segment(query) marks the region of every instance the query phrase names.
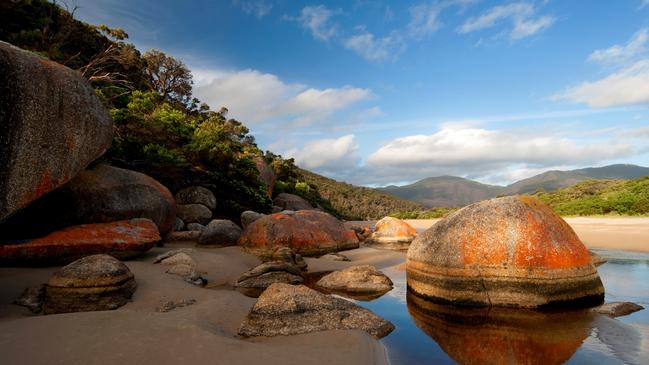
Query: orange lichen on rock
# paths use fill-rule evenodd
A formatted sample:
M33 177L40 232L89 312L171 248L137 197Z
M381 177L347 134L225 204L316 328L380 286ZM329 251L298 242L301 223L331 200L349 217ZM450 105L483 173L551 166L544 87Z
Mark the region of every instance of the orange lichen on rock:
M407 250L412 241L417 235L416 229L404 221L393 217L384 217L376 223L374 231L370 237L366 241L367 244L371 244L395 250Z
M149 250L161 239L156 225L150 219L130 219L132 220L97 224L87 224L69 227L36 239L0 245L0 262L8 264L27 264L31 265L67 263L88 255L106 253L121 259L131 258Z
M603 299L604 289L587 249L567 223L543 203L531 197L504 197L481 202L466 207L440 221L413 241L408 253L408 285L412 291L423 296L459 304L534 307L570 301L598 302Z
M289 213L278 213L261 217L247 226L239 241L239 245L254 253L262 254L280 246L286 246L303 255L318 255L331 252L358 247L359 241L354 231L346 229L342 223L332 216L323 212L312 210L303 210Z

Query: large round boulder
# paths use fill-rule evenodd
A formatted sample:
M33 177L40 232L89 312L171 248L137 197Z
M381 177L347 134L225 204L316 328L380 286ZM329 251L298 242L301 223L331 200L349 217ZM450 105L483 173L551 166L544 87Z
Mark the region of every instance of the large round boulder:
M296 253L306 256L316 256L347 249L359 248L359 241L354 232L345 228L344 224L327 213L313 210L303 210L298 212L278 213L264 216L248 225L239 240L239 244L248 251L258 255L263 256L280 246L286 246L290 248Z
M411 242L417 235L416 229L402 220L392 217L384 217L376 223L374 231L369 238L364 242L374 244L386 248L398 250L407 250Z
M210 220L212 216L212 212L205 206L201 204L178 204L177 207L177 211L178 217L182 219L186 224L192 223L207 224Z
M90 84L76 71L0 41L0 167L0 222L38 198L66 183L91 162L103 154L111 142L113 133L112 119L98 98Z
M593 265L588 251L568 224L545 204L535 198L523 196L515 196L488 200L465 207L437 223L415 239L408 250L407 259L407 281L409 290L430 300L459 305L528 307L539 307L563 304L591 305L603 301L604 289L597 271Z
M284 210L298 211L301 210L314 210L315 208L307 201L301 197L297 195L285 193L280 193L274 198L273 203L276 206L280 207Z
M176 203L181 205L190 204L201 204L205 206L211 210L215 210L217 203L216 198L213 193L209 189L199 186L192 186L185 188L178 191L175 196Z
M133 275L128 267L110 255L91 255L78 260L62 268L51 276L46 287L43 309L44 314L108 310L115 309L127 303L132 296L136 288L136 283Z
M0 245L0 264L7 265L28 265L32 266L66 264L85 256L96 254L109 254L120 259L129 259L139 256L150 249L161 240L157 227L150 219L133 219L128 221L121 221L108 223L88 224L68 227L62 230L34 239L8 243Z
M210 222L201 233L198 243L202 245L214 245L223 247L236 245L242 233L241 228L231 221L223 219L215 219Z

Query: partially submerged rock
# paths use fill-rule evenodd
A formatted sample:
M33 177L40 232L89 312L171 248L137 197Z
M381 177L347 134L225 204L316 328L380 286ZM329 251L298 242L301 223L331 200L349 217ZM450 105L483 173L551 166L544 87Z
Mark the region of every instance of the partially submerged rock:
M178 217L182 219L186 224L193 223L207 224L210 220L212 216L211 210L205 206L201 204L177 204L177 213Z
M625 316L627 315L644 309L644 307L632 302L610 302L594 308L591 311L601 314L607 315L613 317Z
M381 272L374 267L369 265L361 265L357 266L352 266L345 269L333 272L322 277L316 284L317 287L329 292L345 295L345 294L358 295L382 295L392 289L393 285L392 281Z
M381 338L389 334L395 326L370 311L344 299L334 297L321 293L302 285L297 286L278 283L270 286L261 295L239 328L239 335L248 337L255 336L267 336L290 335L329 330L362 330L377 338Z
M232 246L236 245L241 235L242 231L240 227L230 220L220 219L215 219L208 224L203 231L199 239L198 243L202 245L212 245L221 247Z
M311 210L302 210L291 214L283 213L277 213L265 216L251 223L244 231L239 241L239 245L249 252L262 256L266 255L278 246L288 246L296 253L306 256L315 256L347 249L358 248L359 242L354 232L345 228L343 224L331 215L323 212Z
M305 210L314 210L315 208L307 201L301 197L297 195L286 193L279 193L273 200L273 204L280 207L284 210L290 210L294 211Z
M215 197L213 193L209 189L199 186L192 186L179 190L175 195L175 199L177 203L181 205L194 204L201 204L208 208L208 209L213 210L216 208L217 202Z
M488 200L468 206L443 219L415 239L411 245L407 257L407 281L409 290L430 300L458 305L489 306L533 307L568 304L575 305L590 305L602 303L604 295L604 288L587 249L567 223L543 203L533 197L514 196Z
M182 277L184 280L192 284L202 286L208 282L200 276L196 269L197 265L194 259L186 253L190 251L182 250L172 250L157 257L154 261L154 263L159 263L169 267L166 273Z
M0 167L0 222L45 194L65 184L93 161L104 153L112 141L113 121L90 84L77 72L64 66L4 42L0 43Z
M365 242L370 244L374 244L384 248L399 250L407 250L411 242L417 235L416 229L402 220L392 217L384 217L376 223L374 231L371 235Z
M350 259L344 255L343 255L339 253L330 253L319 257L319 259L322 259L336 261L341 261L346 262L350 261Z
M69 227L42 237L22 242L17 242L0 245L0 263L7 265L48 265L68 263L85 256L97 254L108 254L123 260L134 258L147 251L161 240L156 226L150 219L130 219L132 220L108 223L90 224Z
M603 257L591 251L589 251L593 265L596 267L598 267L602 265L608 261Z
M45 301L42 309L45 314L90 311L108 310L115 309L127 303L136 289L136 282L128 267L110 255L91 255L78 260L62 268L51 276L48 282L45 293Z

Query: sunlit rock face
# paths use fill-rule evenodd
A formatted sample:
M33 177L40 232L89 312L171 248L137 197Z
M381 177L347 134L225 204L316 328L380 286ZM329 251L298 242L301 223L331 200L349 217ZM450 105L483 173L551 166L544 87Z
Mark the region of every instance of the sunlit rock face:
M494 308L458 308L454 306L436 304L409 293L407 297L408 303L408 310L416 325L435 341L455 361L460 364L541 364L545 365L562 364L569 360L589 335L592 329L593 315L587 310L552 312L537 311L526 309Z
M482 306L539 307L554 305L593 305L603 301L604 289L596 269L593 265L588 251L568 224L547 206L535 198L518 196L493 199L470 205L445 218L416 238L409 248L407 258L407 281L409 290L432 301L457 305Z
M376 245L385 248L397 250L407 250L410 244L417 235L416 229L402 220L392 217L385 217L376 223L374 231L366 243Z

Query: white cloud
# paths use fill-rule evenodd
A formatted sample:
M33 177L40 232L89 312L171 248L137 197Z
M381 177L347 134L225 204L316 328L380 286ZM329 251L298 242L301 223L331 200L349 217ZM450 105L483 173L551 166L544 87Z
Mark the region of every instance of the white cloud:
M358 145L353 134L349 134L335 139L323 139L307 142L301 149L292 149L285 152L286 156L295 158L297 164L302 167L308 169L312 169L320 172L337 173L342 173L356 167L360 160L358 153Z
M499 170L505 170L514 165L527 169L564 165L592 164L597 162L632 155L635 151L634 146L610 140L602 142L579 143L575 140L550 134L542 135L510 130L492 130L476 128L447 128L430 135L413 135L395 139L382 146L368 157L366 170L372 173L368 177L373 182L410 181L430 176L449 175L465 176L471 178L482 178Z
M243 122L251 125L265 121L278 120L304 125L323 119L338 111L342 110L371 96L371 91L367 89L344 86L340 88L331 88L323 89L309 88L300 84L287 84L274 75L253 70L245 70L233 72L214 70L199 70L198 74L201 80L194 92L199 99L209 104L214 110L223 106L227 107L233 117L238 118Z
M553 99L565 99L587 104L592 107L599 108L641 104L645 104L649 103L649 59L641 60L630 66L622 69L600 80L589 82L585 82L575 87L570 88L554 96Z
M259 19L260 19L269 14L272 9L273 5L269 2L264 0L234 0L233 3L241 8L246 14L253 15Z
M646 52L646 44L649 39L649 32L647 28L642 28L634 34L626 44L622 45L614 45L608 48L596 50L589 55L588 61L601 63L604 64L623 64Z
M411 19L408 26L410 34L417 37L421 37L429 35L435 32L440 26L439 16L443 7L436 3L422 3L409 8Z
M470 18L458 28L458 33L469 33L490 28L501 22L510 21L513 27L510 32L510 38L516 40L531 36L549 27L557 20L551 16L536 16L536 8L531 4L523 2L518 2L505 5L494 6L483 14L479 16Z
M305 29L309 30L312 34L314 38L323 41L327 41L332 37L336 35L337 31L336 26L331 24L330 20L333 16L335 12L322 5L316 6L308 6L303 8L300 14L295 20Z
M373 61L378 61L395 60L405 49L405 44L398 32L394 31L387 36L383 37L375 37L375 35L369 32L364 27L359 27L356 34L347 38L344 42L344 47L353 51L368 60Z

